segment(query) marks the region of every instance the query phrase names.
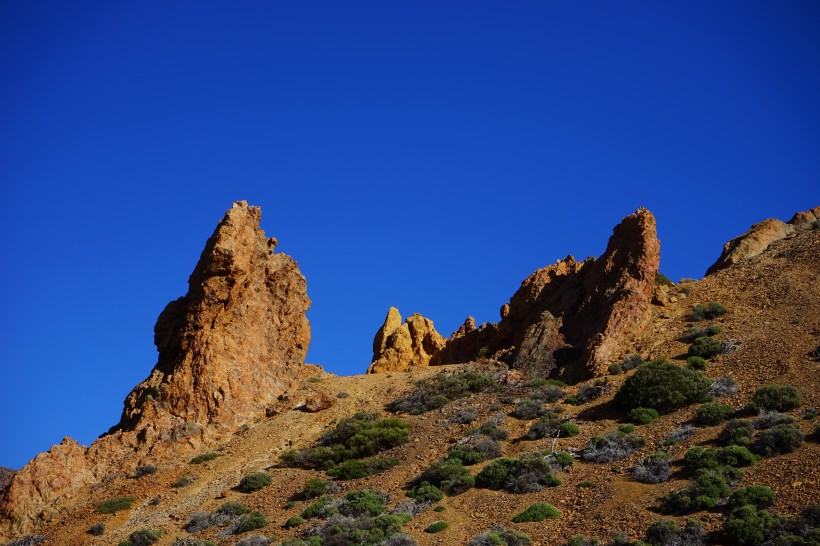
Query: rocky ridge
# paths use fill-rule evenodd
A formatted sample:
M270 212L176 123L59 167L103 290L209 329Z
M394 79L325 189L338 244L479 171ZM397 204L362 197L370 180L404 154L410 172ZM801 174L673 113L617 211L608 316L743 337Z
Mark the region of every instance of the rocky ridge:
M0 500L0 534L25 533L52 516L58 504L69 501L81 486L132 471L148 459L155 461L192 451L204 443L214 442L246 422L261 415L296 386L312 367L303 365L310 340L310 326L305 314L310 304L306 291L306 282L293 258L275 251L277 239L267 238L260 228L261 210L242 201L235 203L218 224L189 279L189 293L167 305L155 325L155 343L159 352L158 362L148 378L135 387L125 400L121 422L87 448L68 438L37 457L15 475ZM328 405L324 398L318 405Z
M626 217L615 229L601 258L578 262L571 256L538 270L525 279L518 290L501 309L501 321L477 327L472 316L451 336L444 340L432 329L432 321L414 314L415 322L424 322L425 328L400 332L392 345L383 343L386 331L396 331L395 316L389 313L384 325L376 335L371 373L402 370L413 366L464 363L481 356L494 356L521 370L544 376L560 371L564 377L572 379L603 375L612 355L626 336L645 320L653 294L660 257L660 249L654 216L647 210L642 208ZM424 358L419 358L418 351L400 350L396 347L419 347L425 345Z

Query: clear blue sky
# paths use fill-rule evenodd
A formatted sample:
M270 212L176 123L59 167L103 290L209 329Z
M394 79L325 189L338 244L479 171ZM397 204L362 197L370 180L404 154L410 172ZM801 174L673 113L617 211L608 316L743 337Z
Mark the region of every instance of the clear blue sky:
M184 294L188 277L208 236L232 201L244 199L263 208L263 228L297 259L308 280L313 331L309 360L339 374L363 373L369 363L372 338L390 305L429 316L446 336L469 315L489 322L527 274L570 253L580 258L601 253L615 223L642 204L656 214L662 246L662 271L672 278L700 277L719 254L722 243L765 217L789 218L793 212L820 204L820 2L763 2L347 2L80 2L7 0L0 3L0 185L3 254L0 393L0 465L17 467L67 434L87 444L118 420L124 395L155 365L152 325L167 302Z

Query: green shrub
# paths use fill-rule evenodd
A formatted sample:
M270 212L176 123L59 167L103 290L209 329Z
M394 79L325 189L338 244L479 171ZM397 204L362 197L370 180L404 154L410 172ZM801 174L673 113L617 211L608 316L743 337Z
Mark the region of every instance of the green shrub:
M342 480L348 480L361 478L380 473L399 464L399 459L395 457L374 457L365 459L357 459L344 461L326 471L332 477Z
M264 472L260 472L247 475L243 477L236 488L238 492L248 493L256 491L268 486L272 483L272 479L270 475Z
M760 458L753 454L745 447L734 445L719 448L714 455L719 464L726 465L737 468L748 466L756 462Z
M802 435L798 429L792 424L780 424L762 432L753 446L754 452L766 456L771 456L781 454L791 453L799 448L803 440Z
M144 476L149 475L155 474L158 470L157 466L152 464L148 464L144 465L140 465L136 467L135 472L135 478L139 478Z
M171 486L175 488L180 488L189 485L195 481L194 478L187 476L182 476L175 481Z
M538 491L546 487L552 487L560 485L560 481L552 474L550 452L535 452L522 455L519 459L501 458L494 461L482 469L475 478L476 487L491 489L504 489L508 491L520 493Z
M216 512L230 516L239 516L247 513L251 511L248 507L241 503L233 501L227 501L220 506L216 511Z
M424 530L427 533L437 533L442 531L448 528L450 526L447 522L439 520L432 523Z
M570 422L563 422L559 427L559 435L562 437L570 437L578 435L580 431L579 427L575 424Z
M93 536L102 536L105 531L105 527L103 523L98 523L93 525L88 529L87 533Z
M162 532L157 530L142 529L133 532L129 535L128 540L119 543L120 546L148 546L159 541Z
M284 529L289 529L300 526L300 525L304 524L306 520L300 516L295 516L288 519L283 525Z
M204 453L206 454L201 454L194 457L189 461L189 464L200 464L204 462L213 460L222 455L216 453Z
M668 286L673 286L674 284L667 276L659 272L656 275L655 280L655 284L659 285Z
M557 508L549 504L536 502L531 505L524 511L514 516L511 520L515 523L530 522L540 522L549 519L555 519L560 517L560 513Z
M339 508L340 513L349 516L357 516L364 515L377 516L381 514L385 511L385 504L384 499L378 492L371 490L359 490L357 491L352 491L346 494Z
M442 512L446 509L444 508L446 507L439 505L435 507L434 507L433 511L436 512Z
M704 359L710 359L722 353L724 348L720 342L710 337L701 337L694 340L688 349L687 354L690 357L700 357Z
M706 448L695 446L686 451L683 458L685 466L693 472L700 469L717 469L720 465L717 460L717 450L713 448Z
M95 503L96 511L102 514L109 514L128 509L132 506L136 499L133 497L126 496L122 497L115 497Z
M762 544L782 522L780 518L764 510L759 510L751 505L745 505L731 511L723 526L723 534L727 544L741 546L756 546Z
M240 534L267 526L268 522L267 517L263 514L257 511L254 511L250 513L242 515L237 522L234 530L234 534Z
M444 495L442 491L437 487L425 481L418 485L411 488L407 495L409 497L419 502L437 502L443 499Z
M728 419L733 415L734 411L730 405L718 403L705 403L697 411L694 420L696 424L704 426L712 426L717 425Z
M574 464L574 460L573 456L568 452L564 451L560 451L552 454L552 456L557 464L561 466L562 469L568 468Z
M608 372L613 375L618 375L622 373L623 373L623 371L622 366L618 363L613 363L608 366Z
M732 445L749 446L752 442L754 430L754 425L752 421L743 419L732 419L725 424L717 439L718 443L723 446Z
M697 321L707 319L713 319L726 313L727 309L719 303L715 302L710 302L705 306L701 304L694 305L693 311L690 316L690 320Z
M631 410L627 413L627 419L632 423L636 425L642 425L650 423L659 417L659 412L652 408L638 407Z
M466 546L529 546L533 543L528 535L502 526L496 526L491 530L483 532L473 538Z
M375 414L362 412L342 420L335 429L324 435L319 446L285 452L282 456L283 465L295 467L330 469L342 462L354 459L369 457L381 451L406 443L409 437L410 425L396 418L376 419Z
M625 434L629 434L633 432L634 432L635 428L636 428L634 424L630 423L625 423L623 424L622 424L617 427L617 431L622 433Z
M464 492L475 485L475 478L463 464L459 459L447 459L440 461L434 462L431 466L424 470L420 476L414 480L413 484L421 484L427 482L437 487L443 492L449 495L457 495Z
M720 499L728 497L730 493L730 489L724 477L716 471L703 469L696 471L694 480L686 488L672 492L661 498L661 512L671 514L686 514L701 510L714 508Z
M306 499L311 500L309 499L317 498L332 492L334 483L331 481L323 480L320 478L313 478L308 480L302 492L302 496Z
M769 384L759 388L755 393L752 400L752 404L756 410L784 411L788 411L797 407L800 405L800 393L796 388L788 385L783 385Z
M723 331L719 325L711 325L707 327L694 327L688 328L682 333L681 340L685 342L690 343L696 339L702 337L711 337Z
M705 371L708 366L708 361L704 358L700 356L689 356L686 360L686 366L690 369L698 371Z
M633 453L645 444L644 439L639 436L612 431L602 436L595 436L591 438L581 455L585 460L595 462L610 462L622 459Z
M740 488L734 491L729 498L728 505L730 509L738 508L747 505L751 505L758 509L765 508L773 505L775 498L775 492L768 486L753 485L746 487Z
M692 520L688 520L682 529L676 522L669 520L661 519L654 522L648 527L645 536L646 543L652 546L683 545L699 545L703 544L704 530L699 522Z
M316 518L321 518L323 519L338 513L338 509L334 506L334 498L330 496L325 496L318 499L313 503L304 509L300 516L305 519Z
M614 402L626 410L642 407L655 409L662 413L667 413L694 403L704 401L711 384L710 380L698 372L682 367L663 359L659 359L639 367L634 374L627 379L615 395Z
M597 487L595 483L591 481L583 481L576 484L577 489L578 488L597 488Z
M531 420L543 415L546 411L542 403L527 399L522 401L517 404L515 409L510 415L516 418L523 420Z
M418 414L442 407L452 401L470 394L483 391L493 384L493 378L487 374L482 374L472 371L455 373L443 373L431 378L418 382L414 391L388 404L386 408L390 411L414 414Z

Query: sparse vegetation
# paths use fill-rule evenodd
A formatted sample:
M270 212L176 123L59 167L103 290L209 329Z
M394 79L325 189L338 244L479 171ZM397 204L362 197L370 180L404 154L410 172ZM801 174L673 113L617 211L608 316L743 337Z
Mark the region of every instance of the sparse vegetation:
M734 410L730 405L718 403L705 403L697 410L694 421L697 425L706 426L714 426L719 424L730 418L734 414Z
M450 526L447 522L439 520L432 523L424 530L427 533L437 533L442 531L448 528Z
M413 414L418 414L442 407L452 401L466 396L473 393L482 392L494 383L491 376L471 371L454 373L443 373L429 379L418 382L414 391L388 404L387 409L390 411Z
M511 492L522 493L538 491L546 487L552 487L560 485L560 481L553 475L553 465L556 460L549 451L526 453L518 459L505 458L497 459L483 468L474 479L476 487L491 489L503 489Z
M662 413L667 413L694 403L704 401L710 386L710 381L700 373L690 369L682 367L663 359L658 359L647 364L640 366L633 375L629 377L615 395L614 400L616 404L628 410L640 407L653 408Z
M93 536L100 536L104 534L105 530L105 526L101 522L93 525L88 529L87 533Z
M625 458L644 445L645 441L640 437L630 434L624 434L614 431L612 431L603 436L594 436L589 442L587 446L582 453L582 456L585 460L593 462L611 462Z
M544 408L543 403L536 402L528 399L518 403L515 409L510 415L516 418L523 420L531 420L542 416L547 410Z
M469 542L467 546L530 546L533 542L526 534L501 526L497 526L490 530L483 532L476 536Z
M783 385L769 384L759 388L753 395L752 404L757 411L766 410L782 412L797 408L800 404L800 393L796 388L788 385Z
M501 453L501 447L498 442L488 437L459 444L454 446L449 450L447 458L460 460L466 466L474 465L487 459L497 458Z
M697 338L714 336L722 331L720 325L711 325L707 327L691 327L686 329L681 336L681 341L691 343Z
M399 464L399 459L395 457L373 457L365 459L355 459L342 462L335 466L327 470L328 475L340 480L348 480L361 478L382 472Z
M639 460L633 470L633 474L636 480L643 483L649 483L653 484L667 482L671 476L671 468L667 460L666 454L658 453Z
M176 480L171 486L175 488L180 488L189 485L194 482L194 478L187 476L182 476Z
M647 424L653 421L659 417L659 412L653 408L639 407L630 410L627 414L627 418L632 424L639 425Z
M549 504L536 502L531 505L525 510L512 518L513 523L532 522L540 522L549 519L560 518L560 513L557 508Z
M247 475L243 477L238 485L237 484L236 490L244 493L250 493L261 489L268 486L272 483L272 479L270 475L264 472L260 472Z
M690 320L694 321L698 321L706 319L712 319L725 314L728 310L722 304L715 302L710 302L705 305L699 304L695 305L691 314L690 315Z
M101 501L95 504L96 511L102 514L109 514L128 509L132 506L136 499L134 497L126 496L121 497L115 497Z
M189 462L189 464L200 464L204 462L213 460L221 456L219 453L207 453L198 455L192 458Z
M437 502L443 499L444 495L442 491L437 487L426 481L411 488L407 495L409 497L419 502Z
M525 438L532 440L554 437L568 437L577 435L580 431L578 427L574 424L565 419L563 419L556 413L549 411L533 424L525 435Z
M141 465L136 467L134 477L138 479L139 478L148 475L155 474L158 470L157 466L152 464L148 464L146 465Z
M564 390L558 386L550 384L539 387L530 394L532 398L545 403L554 403L562 399L565 395Z
M692 342L688 349L687 354L691 357L700 357L707 360L723 353L723 345L718 341L710 337L699 337Z
M623 372L626 372L641 366L644 362L643 358L638 354L628 356L621 361L620 366Z
M313 478L307 481L301 495L303 498L308 500L326 495L335 492L335 484L331 481L318 478Z
M155 530L142 529L132 532L129 536L127 540L119 542L118 546L149 546L159 541L161 535L161 531Z
M737 393L739 389L734 379L730 377L722 377L714 380L710 386L707 395L708 398L713 398L731 396Z
M652 546L699 546L704 544L705 533L700 523L694 520L687 520L683 529L677 522L670 520L662 519L654 522L648 527L645 536L645 542Z
M475 478L463 464L459 459L448 459L440 461L434 462L431 466L424 470L420 476L414 480L413 485L427 483L434 485L447 495L457 495L471 488L475 483Z
M458 411L449 418L450 421L456 424L466 424L471 423L478 418L478 413L475 409L471 408L466 408Z
M283 525L284 529L289 529L297 527L305 523L306 520L300 516L294 516L285 521Z

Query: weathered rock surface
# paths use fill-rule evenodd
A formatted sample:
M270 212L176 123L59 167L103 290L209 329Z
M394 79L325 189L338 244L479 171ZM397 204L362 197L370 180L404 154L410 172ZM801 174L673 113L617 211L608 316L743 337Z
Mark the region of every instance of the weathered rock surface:
M259 226L261 210L238 201L218 224L189 280L189 293L169 304L158 318L155 328L155 343L159 352L158 362L147 379L135 387L125 400L121 422L86 449L69 439L38 456L16 474L0 500L0 537L30 532L49 515L50 508L71 498L77 487L97 481L112 473L132 472L137 465L192 451L203 443L218 438L258 415L264 415L266 408L299 382L309 369L304 364L310 338L310 326L305 314L310 304L306 291L306 282L292 257L274 251L278 241L267 238Z
M0 492L6 488L10 482L16 471L12 469L4 467L0 467Z
M777 219L767 219L753 225L747 232L725 243L721 255L715 263L705 273L709 275L726 268L741 261L758 255L765 251L771 244L799 230L810 229L820 220L820 205L810 210L796 213L787 224Z
M336 398L326 391L315 391L307 394L304 404L304 409L309 412L316 412L328 409L334 406L336 402Z
M410 367L426 366L438 364L440 360L439 356L444 345L444 341L442 337L435 329L433 322L419 314L414 314L408 317L404 323L401 322L401 316L395 307L391 307L388 312L383 325L378 331L374 339L374 353L372 363L367 373L381 373L404 370Z
M571 256L536 271L526 278L507 304L502 305L500 322L477 327L471 317L437 350L426 350L427 361L420 365L460 363L472 360L481 354L494 355L508 351L510 365L526 372L547 375L563 364L568 378L579 378L604 374L612 354L629 333L645 319L653 296L660 255L655 219L648 210L641 208L615 227L605 252L600 258L578 262ZM389 348L374 352L374 362L369 372L405 370L414 353L405 348L410 342L407 334L395 329L396 319L391 310L374 343L379 348L390 346L396 349L388 355ZM394 336L392 344L383 342L386 336ZM562 359L555 358L560 350Z

